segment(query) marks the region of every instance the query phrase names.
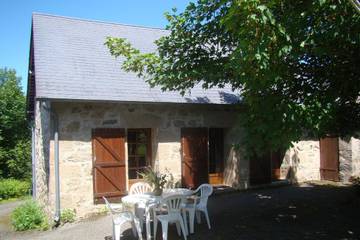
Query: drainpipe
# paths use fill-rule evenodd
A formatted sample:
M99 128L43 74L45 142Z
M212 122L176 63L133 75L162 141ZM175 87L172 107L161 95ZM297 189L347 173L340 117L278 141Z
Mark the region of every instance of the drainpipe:
M54 157L55 165L54 163L55 173L55 208L56 206L54 219L56 223L60 223L60 185L59 166L59 142L58 123L58 118L57 114L53 111L50 113L52 113L54 121Z

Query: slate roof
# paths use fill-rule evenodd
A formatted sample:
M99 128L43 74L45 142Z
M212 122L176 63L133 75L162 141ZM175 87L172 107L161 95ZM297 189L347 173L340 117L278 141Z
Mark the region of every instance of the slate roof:
M103 101L166 103L198 103L231 104L239 101L238 94L233 93L229 87L221 89L215 88L208 90L204 90L199 86L194 87L191 92L183 97L177 92L162 92L159 87L152 88L142 79L137 77L136 74L123 71L120 66L121 59L115 59L104 44L107 36L127 38L134 46L144 52L155 51L154 41L162 36L168 34L166 30L161 29L110 23L34 13L32 21L32 29L33 57L35 69L35 78L29 77L29 91L36 93L35 98L40 99Z

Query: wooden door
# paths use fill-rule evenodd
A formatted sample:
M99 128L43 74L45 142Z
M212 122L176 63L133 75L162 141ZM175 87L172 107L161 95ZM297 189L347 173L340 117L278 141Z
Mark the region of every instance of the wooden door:
M336 137L328 137L320 139L320 171L321 179L324 180L339 181L339 145L338 138Z
M251 185L262 184L270 183L271 181L272 175L271 162L271 158L270 154L265 154L261 156L252 156L250 159L250 183Z
M124 129L94 129L92 133L93 155L93 175L94 197L95 204L102 202L102 195L110 199L108 200L117 200L122 196L126 195L126 181L125 158L125 133Z
M182 185L188 187L193 188L197 187L203 183L208 183L208 128L182 128L181 131L182 155Z

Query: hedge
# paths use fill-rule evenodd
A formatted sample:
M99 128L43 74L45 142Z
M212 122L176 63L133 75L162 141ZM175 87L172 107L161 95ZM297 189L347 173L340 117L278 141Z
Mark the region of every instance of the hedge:
M0 182L0 200L2 200L12 198L17 198L29 194L31 186L31 183L27 181L23 181L14 179L1 179Z

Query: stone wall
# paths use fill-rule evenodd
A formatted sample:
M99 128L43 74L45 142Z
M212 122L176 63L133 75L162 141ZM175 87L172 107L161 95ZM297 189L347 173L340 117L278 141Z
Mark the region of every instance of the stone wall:
M359 176L360 178L360 139L359 139L352 137L351 140L352 158L352 175L355 176Z
M311 180L320 180L320 156L319 141L313 140L306 140L293 143L293 147L286 151L280 170L282 179L287 179L293 182L299 182Z
M49 161L50 149L49 145L51 133L50 103L45 101L36 101L35 106L34 122L35 138L35 161L34 161L36 168L34 172L36 185L34 194L36 199L43 205L49 214L51 213L51 208L49 208L49 170Z
M248 158L244 157L244 150L238 147L240 142L242 134L239 129L234 128L232 129L228 129L225 133L225 139L224 146L226 166L224 170L224 184L231 186L237 189L245 189L249 188L250 175L249 173L250 163Z
M340 181L344 182L348 182L348 181L352 174L352 145L351 138L339 138L339 177Z
M315 180L320 180L320 152L319 141L312 140L310 141L302 141L295 143L293 147L286 151L281 168L281 178L290 180L296 182ZM348 182L351 176L360 176L360 140L354 137L348 138L339 138L339 180L342 182Z
M224 178L224 183L232 187L245 189L249 187L249 160L242 155L242 150L235 147L241 140L242 133L236 127L237 112L231 106L209 105L157 104L126 104L104 103L53 103L37 101L36 105L35 118L35 125L36 186L36 198L45 206L49 213L53 214L55 204L54 149L52 137L50 111L57 112L59 123L59 132L61 209L67 208L76 209L78 218L103 208L103 205L94 205L93 200L92 153L91 130L95 128L152 128L152 142L153 166L162 172L167 171L171 172L178 181L181 177L181 149L180 136L182 127L215 127L224 128L225 159ZM320 179L320 156L319 141L313 140L306 140L295 143L293 147L286 151L281 167L281 177L296 182ZM339 140L339 155L341 180L346 181L350 175L360 175L360 139L351 138L350 142L343 139ZM345 170L351 168L351 172Z
M214 127L225 128L226 161L225 166L225 180L226 184L237 187L248 187L248 163L233 147L234 140L240 138L237 131L233 127L237 114L231 106L209 105L132 104L98 103L71 103L53 103L52 107L58 115L59 125L60 176L61 208L71 208L77 210L77 216L82 217L102 207L101 205L93 205L92 155L91 130L95 128L152 128L153 165L161 171L169 170L178 180L181 176L181 153L180 132L182 127ZM50 182L49 189L50 205L53 209L55 197L54 193L53 158L51 153L50 162ZM53 144L51 140L51 152L53 151Z

